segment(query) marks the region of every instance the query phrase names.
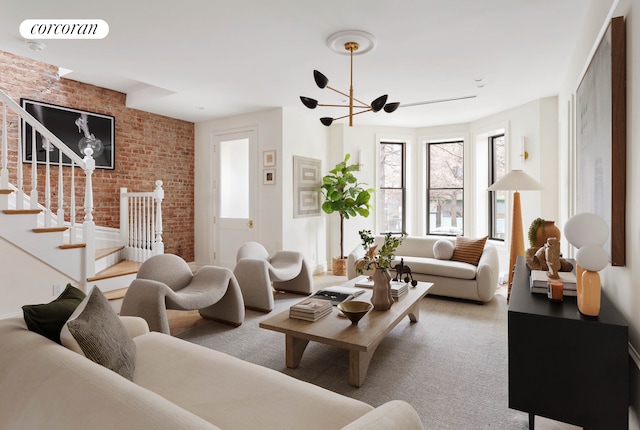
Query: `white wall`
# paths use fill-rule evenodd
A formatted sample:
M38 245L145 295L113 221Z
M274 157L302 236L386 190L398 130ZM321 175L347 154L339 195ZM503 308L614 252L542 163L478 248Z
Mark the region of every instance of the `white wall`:
M2 281L0 285L0 294L3 298L0 302L0 318L12 316L22 316L21 312L16 312L22 305L47 303L57 298L53 293L53 285L65 286L69 283L76 286L75 282L61 273L40 261L3 239L0 239L0 256L2 256L2 264L4 268L14 268L18 270L3 270Z
M283 127L282 156L280 174L283 198L282 213L283 237L281 249L302 252L308 264L313 268L314 272L322 272L328 270L330 265L327 261L327 252L326 229L327 215L322 212L317 216L294 218L293 157L298 156L321 160L320 177L327 173L328 141L328 128L322 125L316 117L301 114L299 110L291 109L283 109Z
M601 273L603 290L625 317L629 325L630 342L636 350L640 350L640 268L640 225L637 221L640 217L640 170L632 168L640 164L640 124L637 120L640 114L640 88L637 78L640 74L640 9L638 2L633 0L610 1L592 2L589 15L581 34L580 43L571 58L569 72L559 93L559 129L560 141L559 150L561 158L568 161L561 164L559 188L564 190L572 181L571 160L574 156L570 138L573 125L570 120L571 103L595 44L599 41L601 32L608 23L611 17L624 16L626 25L627 89L627 133L626 224L626 267L607 267ZM638 415L640 408L640 373L635 365L631 365L631 401L630 428L639 430ZM572 215L570 197L563 193L563 222Z

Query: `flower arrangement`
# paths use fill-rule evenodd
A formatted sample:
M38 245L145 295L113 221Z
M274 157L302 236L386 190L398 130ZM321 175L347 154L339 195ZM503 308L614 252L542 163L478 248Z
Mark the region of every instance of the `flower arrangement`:
M356 263L356 269L361 275L365 270L374 269L385 270L390 268L394 258L396 249L403 241L406 236L406 232L396 236L391 233L385 233L383 245L376 254L377 245L374 245L374 238L370 230L361 230L359 233L365 252L365 257Z

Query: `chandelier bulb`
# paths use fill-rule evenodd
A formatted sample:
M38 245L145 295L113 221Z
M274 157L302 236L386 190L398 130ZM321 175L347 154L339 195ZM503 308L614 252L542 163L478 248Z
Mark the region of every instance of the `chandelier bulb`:
M321 118L320 119L321 123L326 126L330 126L332 124L333 120L333 118L327 117L323 117Z
M400 103L398 102L393 102L391 103L387 103L384 107L384 111L388 113L391 113L398 109L398 108L400 105Z
M327 77L323 74L317 70L314 70L314 79L316 83L319 88L323 89L327 86L329 81Z
M314 109L317 107L318 103L318 101L314 99L308 97L300 96L300 98L302 102L306 107L310 109Z
M377 112L381 110L385 106L388 95L384 95L375 99L371 104L371 108L373 112Z

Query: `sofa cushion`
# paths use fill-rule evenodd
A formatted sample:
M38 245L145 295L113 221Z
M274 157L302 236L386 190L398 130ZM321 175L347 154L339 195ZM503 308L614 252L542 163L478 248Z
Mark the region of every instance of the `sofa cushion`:
M456 242L452 260L468 263L477 266L484 249L484 247L488 236L478 239L472 239L458 235Z
M429 258L406 256L395 256L399 263L401 257L404 259L404 264L409 267L414 275L421 274L458 279L471 280L475 279L477 272L477 267L470 264L451 260L440 260L433 258Z
M450 260L452 257L455 249L455 245L450 240L444 239L438 239L433 246L433 253L435 258L441 260Z
M116 313L98 288L94 287L92 291L73 313L63 329L61 335L62 344L70 349L82 354L91 360L127 378L132 380L135 367L136 353L136 347Z
M178 405L224 429L259 429L264 430L297 429L314 430L339 429L371 411L372 407L358 400L343 396L315 385L293 378L281 372L242 360L217 351L157 332L151 332L134 338L137 348L137 359L134 383L153 391Z
M67 284L66 288L56 299L51 302L46 304L26 305L22 307L24 319L27 325L28 329L44 336L58 343L61 343L60 338L61 329L70 316L85 297L85 293L69 284Z

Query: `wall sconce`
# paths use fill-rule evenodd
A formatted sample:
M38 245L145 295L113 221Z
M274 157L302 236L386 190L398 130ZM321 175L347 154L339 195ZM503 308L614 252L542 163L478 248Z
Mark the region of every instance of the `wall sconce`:
M525 142L525 138L523 135L521 138L521 151L520 156L523 162L527 160L529 155L527 151L526 152Z

